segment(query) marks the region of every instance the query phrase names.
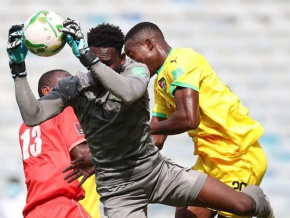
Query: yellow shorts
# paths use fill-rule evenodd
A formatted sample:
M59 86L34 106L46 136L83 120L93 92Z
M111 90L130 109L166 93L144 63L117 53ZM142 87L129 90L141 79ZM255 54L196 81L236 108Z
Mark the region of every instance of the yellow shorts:
M219 160L214 161L208 158L199 156L196 163L192 168L193 169L207 174L221 181L236 190L240 191L248 185L260 185L266 171L267 167L267 161L266 156L258 141L248 149L248 151L237 160L230 162ZM235 218L239 217L232 214L220 211L218 213L222 215L222 216Z

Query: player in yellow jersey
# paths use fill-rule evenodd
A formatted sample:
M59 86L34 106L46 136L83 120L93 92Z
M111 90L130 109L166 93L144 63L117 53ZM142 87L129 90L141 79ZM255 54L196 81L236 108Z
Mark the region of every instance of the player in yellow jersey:
M267 168L267 162L266 157L258 141L264 131L260 123L249 117L247 108L241 104L239 99L218 77L205 58L191 48L171 48L165 40L162 32L155 24L148 22L143 22L134 26L127 34L125 40L125 51L128 56L137 61L147 64L150 71L151 77L157 73L154 86L155 100L155 105L151 122L151 130L156 144L161 150L167 136L187 132L192 139L195 147L194 154L199 156L193 168L220 180L237 191L241 191L246 185L260 185ZM218 212L209 209L191 206L187 208L176 208L176 218L191 218L196 217L207 218L214 217ZM231 214L218 211L220 217L238 217Z

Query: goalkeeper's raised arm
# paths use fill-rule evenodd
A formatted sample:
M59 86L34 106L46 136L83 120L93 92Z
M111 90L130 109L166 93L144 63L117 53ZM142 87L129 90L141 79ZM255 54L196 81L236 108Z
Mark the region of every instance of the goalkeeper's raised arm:
M150 77L149 71L146 65L139 63L134 63L121 75L117 74L115 70L105 65L103 60L100 61L99 57L90 50L82 32L81 31L81 27L79 22L70 18L69 18L63 22L63 31L66 36L67 43L71 46L73 54L78 58L83 65L91 71L93 76L95 80L100 81L105 88L111 93L120 99L127 104L131 104L144 95L148 85Z
M9 63L11 74L15 84L15 92L17 103L19 107L23 120L27 126L33 126L37 125L61 112L63 108L62 100L59 98L57 98L46 101L37 100L32 92L26 77L27 75L25 63L25 58L27 54L27 49L24 43L23 34L23 25L14 25L9 29L9 33L7 47L7 51L9 59Z

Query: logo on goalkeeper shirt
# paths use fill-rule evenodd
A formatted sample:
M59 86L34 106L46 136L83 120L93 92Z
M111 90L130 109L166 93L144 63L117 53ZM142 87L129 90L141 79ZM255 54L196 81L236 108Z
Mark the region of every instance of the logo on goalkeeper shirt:
M144 68L142 67L135 67L134 69L133 67L131 74L138 75L136 76L146 77L146 73Z
M163 91L166 92L167 91L167 87L165 78L163 76L159 81L158 79L158 84Z

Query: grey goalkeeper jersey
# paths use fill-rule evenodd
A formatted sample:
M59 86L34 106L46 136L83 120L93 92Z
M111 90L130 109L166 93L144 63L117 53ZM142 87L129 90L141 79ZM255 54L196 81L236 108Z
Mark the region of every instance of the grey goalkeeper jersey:
M62 79L49 95L38 100L38 104L42 102L44 105L40 108L45 108L46 101L54 101L60 98L62 103L61 110L68 106L72 106L82 126L93 157L93 161L96 167L96 176L98 185L106 184L106 185L139 179L147 175L162 158L158 150L154 144L150 131L149 119L150 121L149 98L147 89L150 75L146 66L138 63L130 63L123 66L119 76L115 71L110 79L114 81L118 81L116 75L120 79L119 86L126 85L123 81L120 75L129 81L128 87L119 87L125 94L128 90L131 92L135 91L129 89L141 89L142 96L133 102L125 103L119 98L125 98L122 94L116 95L112 94L117 87L104 87L100 82L93 79L92 72L84 73L79 72L74 76ZM107 67L100 63L98 67L103 68L107 71ZM54 115L57 111L51 111L51 107L49 113ZM52 116L44 114L45 119ZM101 69L93 69L97 71ZM109 92L110 89L114 91Z

